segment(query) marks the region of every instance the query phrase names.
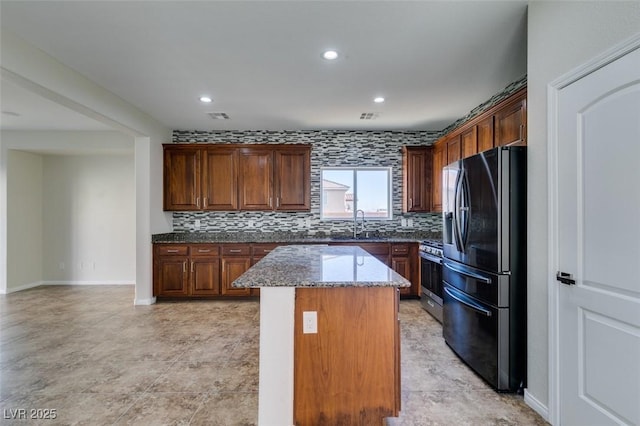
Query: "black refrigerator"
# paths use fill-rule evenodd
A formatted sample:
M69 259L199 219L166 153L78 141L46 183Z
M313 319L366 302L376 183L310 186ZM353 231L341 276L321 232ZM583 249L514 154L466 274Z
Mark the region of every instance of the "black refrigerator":
M526 146L495 148L447 165L443 170L443 331L446 342L457 355L496 390L511 392L523 389L526 382Z

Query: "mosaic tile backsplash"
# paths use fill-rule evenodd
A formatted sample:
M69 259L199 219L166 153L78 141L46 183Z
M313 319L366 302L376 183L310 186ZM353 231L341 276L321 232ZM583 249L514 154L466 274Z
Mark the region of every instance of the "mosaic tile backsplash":
M173 212L173 232L233 232L244 231L281 232L336 234L348 233L352 228L351 221L320 221L320 167L358 166L372 166L393 167L393 220L367 220L367 229L385 234L423 232L440 233L442 226L441 215L437 213L402 213L402 160L401 147L405 145L430 146L441 136L483 112L528 84L525 75L441 131L340 131L336 130L310 131L193 131L173 130L173 143L180 143L253 144L312 144L311 161L311 211L290 213L272 212ZM413 226L402 227L403 219L411 222ZM196 219L200 220L200 227L196 228Z
M349 232L353 227L350 221L320 221L320 167L373 166L392 167L393 193L393 220L367 220L367 229L384 233L421 231L441 232L441 214L402 214L402 145L432 145L441 133L424 131L414 132L388 131L377 132L365 131L193 131L176 131L172 132L174 143L304 144L312 144L311 159L311 212L173 212L173 232L192 232L196 231L217 232L260 229L264 233L277 231L339 233ZM411 219L413 227L402 227L402 218ZM195 226L196 218L200 220L200 229Z

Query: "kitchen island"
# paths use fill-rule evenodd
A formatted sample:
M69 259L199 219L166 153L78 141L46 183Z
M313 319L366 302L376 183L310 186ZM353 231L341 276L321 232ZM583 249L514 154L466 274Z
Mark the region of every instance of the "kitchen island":
M233 287L261 289L260 312L260 350L259 425L370 425L383 424L383 418L397 416L400 409L400 342L398 316L398 288L411 285L408 281L361 248L354 246L297 245L278 247L234 282Z

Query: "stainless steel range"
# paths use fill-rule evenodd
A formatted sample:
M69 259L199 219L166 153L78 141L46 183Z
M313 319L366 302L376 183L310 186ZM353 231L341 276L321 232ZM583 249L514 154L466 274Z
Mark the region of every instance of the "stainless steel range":
M421 275L421 283L422 291L421 302L424 309L426 310L440 322L442 322L443 310L442 258L443 256L443 248L442 241L438 240L425 240L420 243L419 248Z

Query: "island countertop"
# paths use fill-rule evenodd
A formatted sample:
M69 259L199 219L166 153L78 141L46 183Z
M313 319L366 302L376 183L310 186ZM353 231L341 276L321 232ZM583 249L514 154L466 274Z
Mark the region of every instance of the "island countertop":
M274 287L408 287L412 284L407 280L361 248L356 246L293 245L292 245L278 247L257 263L232 283L233 287L239 288Z

